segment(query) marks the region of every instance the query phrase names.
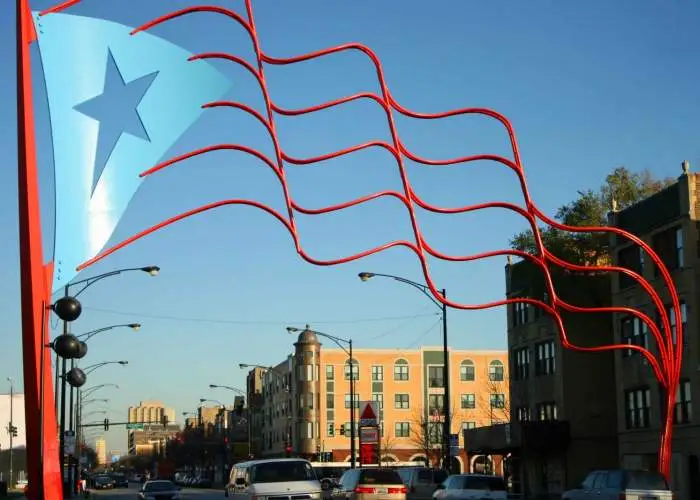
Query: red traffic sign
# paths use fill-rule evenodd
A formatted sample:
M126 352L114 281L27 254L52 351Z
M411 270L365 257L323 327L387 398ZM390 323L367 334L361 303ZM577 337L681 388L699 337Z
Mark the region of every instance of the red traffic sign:
M378 418L377 401L365 401L361 406L363 409L360 415L360 426L378 426Z

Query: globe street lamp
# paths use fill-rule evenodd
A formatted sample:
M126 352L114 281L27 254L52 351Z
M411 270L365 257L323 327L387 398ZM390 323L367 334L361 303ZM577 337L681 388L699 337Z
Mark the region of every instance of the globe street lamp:
M321 332L311 330L308 324L304 330L309 331L317 336L325 337L332 341L342 349L349 356L350 374L350 394L351 398L350 413L351 437L351 468L355 468L356 454L356 445L355 410L357 404L355 390L355 378L354 374L355 368L355 361L353 357L353 343L352 339L345 339ZM286 327L289 334L302 332L301 329L293 327ZM345 345L348 346L347 350Z
M451 452L450 447L451 419L450 404L450 383L449 360L448 342L447 325L447 306L445 302L436 300L430 289L427 285L418 283L408 279L392 275L367 272L362 272L357 275L361 281L365 282L375 277L388 278L413 287L418 290L430 299L436 306L440 308L442 313L443 349L444 411L444 422L442 443L443 451L443 465L449 474L452 468ZM446 299L446 290L442 289L440 293L443 299Z

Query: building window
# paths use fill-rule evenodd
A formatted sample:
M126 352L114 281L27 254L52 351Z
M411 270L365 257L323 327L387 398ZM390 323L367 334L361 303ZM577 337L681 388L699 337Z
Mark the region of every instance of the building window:
M346 409L349 409L351 406L351 394L345 394L344 403ZM354 394L354 406L355 408L359 408L359 394Z
M409 381L409 366L407 361L403 359L400 359L395 362L394 367L394 381Z
M491 408L500 409L506 408L505 407L505 394L499 393L492 393L494 394L490 394L490 404Z
M430 388L442 388L445 386L444 381L444 366L440 365L441 366L428 366L428 382Z
M644 272L644 254L639 247L634 244L623 249L618 252L618 265L628 269L642 276ZM629 287L635 284L636 280L622 273L617 273L619 277L619 288L622 289Z
M537 413L539 421L544 421L557 420L557 408L556 403L552 402L545 402L537 404Z
M688 342L687 317L687 306L685 302L681 300L680 304L681 314L681 320L683 335L683 346L687 348ZM666 309L669 319L672 334L673 344L676 345L677 341L677 324L675 310L673 306L669 305ZM657 321L658 326L661 328L660 321Z
M326 379L329 380L334 380L334 366L332 365L326 365Z
M621 322L621 334L622 342L627 344L639 346L645 348L649 348L649 334L647 324L637 317L630 316L622 319ZM623 351L623 357L630 357L639 352L629 349Z
M691 389L690 380L681 380L676 395L676 401L674 415L674 422L677 424L685 424L692 421Z
M460 369L460 381L475 381L475 369L474 362L470 360L465 360L461 362Z
M409 409L409 394L395 394L395 408L398 409Z
M512 326L515 327L526 324L528 321L528 306L526 303L519 302L512 304Z
M300 439L314 439L313 430L313 422L299 422Z
M371 367L372 381L383 381L384 376L383 373L383 366L381 365L374 365Z
M395 422L395 437L400 438L406 438L410 436L410 426L409 422Z
M500 382L504 380L504 368L503 363L499 360L494 360L490 362L488 370L489 381L495 381Z
M536 344L536 358L535 371L536 375L550 375L555 373L555 352L554 341L548 341Z
M669 270L672 271L684 267L684 236L682 228L677 226L663 231L655 235L652 239L652 245L654 249ZM657 278L660 274L658 267L654 266L654 274Z
M473 409L476 407L475 402L475 394L461 394L461 408L464 409Z
M327 425L327 434L326 432L327 437L334 437L335 435L335 431L334 422L328 422Z
M439 444L443 443L443 434L444 426L442 422L428 422L428 442L432 445Z
M444 395L440 394L429 394L429 414L444 414Z
M353 380L359 380L359 364L357 360L353 358L352 363L352 370ZM344 376L345 380L350 380L350 359L344 364Z
M626 424L626 429L633 429L648 428L650 424L649 418L650 416L650 388L639 388L625 391L625 402Z
M372 401L376 401L377 405L379 411L383 410L384 405L383 402L383 393L373 393L372 396Z
M517 408L516 412L516 416L518 421L523 422L530 421L531 419L531 415L530 408L527 406L521 406Z
M525 380L529 377L530 355L530 350L526 348L513 349L514 371L514 380Z
M334 409L334 394L332 393L327 393L326 398L326 408L329 409Z
M462 430L476 429L476 422L470 421L466 422L462 422Z

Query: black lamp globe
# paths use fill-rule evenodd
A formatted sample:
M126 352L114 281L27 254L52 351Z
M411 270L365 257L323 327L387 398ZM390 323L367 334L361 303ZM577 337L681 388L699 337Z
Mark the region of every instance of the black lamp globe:
M79 368L75 367L68 371L66 375L66 380L71 386L75 388L79 388L83 386L86 382L86 376L84 372Z
M85 357L88 352L88 347L87 343L83 341L79 341L79 349L77 353L76 354L76 358L74 359L81 359Z
M51 307L58 317L62 320L68 322L72 322L80 317L82 310L81 304L75 297L66 296L57 300Z
M67 359L77 359L81 349L80 342L77 337L71 334L62 334L55 338L52 344L53 350L61 357Z

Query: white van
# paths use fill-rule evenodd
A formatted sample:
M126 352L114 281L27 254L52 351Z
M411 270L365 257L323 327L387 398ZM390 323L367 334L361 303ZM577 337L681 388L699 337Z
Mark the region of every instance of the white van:
M257 460L239 463L233 466L225 492L225 496L231 497L236 500L253 500L261 497L271 500L321 500L321 485L317 478L310 462L302 459L287 458L285 459L275 459Z

